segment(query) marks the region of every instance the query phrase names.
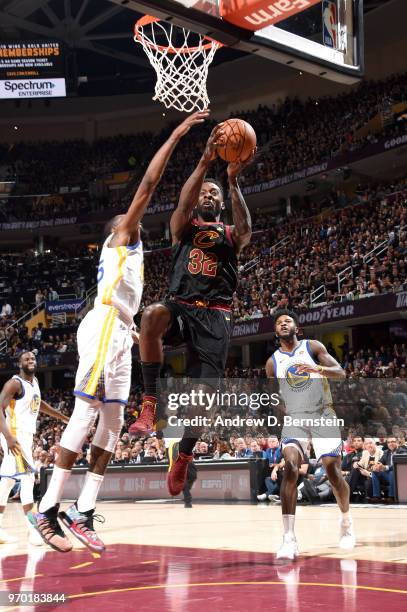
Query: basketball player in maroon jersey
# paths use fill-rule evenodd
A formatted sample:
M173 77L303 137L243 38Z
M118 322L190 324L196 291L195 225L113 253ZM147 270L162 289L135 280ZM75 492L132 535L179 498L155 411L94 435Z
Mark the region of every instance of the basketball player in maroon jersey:
M219 222L224 206L223 187L214 179L206 177L211 162L216 158L216 146L222 143L223 131L220 123L211 133L203 154L196 168L182 189L178 205L171 218L170 225L172 240L172 264L170 274L169 297L162 302L148 306L141 319L140 352L145 391L140 417L132 427L131 432L152 432L156 419L157 395L157 384L163 360L163 338L167 345L180 340L186 343L187 351L187 374L192 378L216 380L223 375L232 327L231 302L237 283L237 254L249 243L251 236L251 217L238 183L238 175L246 165L252 161L255 151L243 162L228 163L227 171L233 221L232 227ZM170 467L167 483L171 495L178 495L184 488L188 465L192 460L192 451L199 435L193 431L185 431L176 453L170 448Z

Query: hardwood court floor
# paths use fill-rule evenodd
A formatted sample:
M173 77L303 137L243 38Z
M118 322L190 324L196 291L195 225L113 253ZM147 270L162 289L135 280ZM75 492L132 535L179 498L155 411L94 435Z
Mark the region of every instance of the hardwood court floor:
M0 585L2 610L18 609L7 605L6 593L23 591L46 592L66 592L68 601L62 609L77 610L135 610L142 612L203 612L286 610L290 612L301 612L311 608L339 612L370 612L388 607L407 611L407 507L356 507L352 508L358 544L351 553L338 550L338 511L336 507L298 507L296 528L301 555L296 563L277 562L274 555L281 542L281 508L264 505L233 504L223 505L198 504L187 510L178 502L164 503L100 503L97 511L106 517L106 523L98 529L108 547L102 556L94 555L78 543L73 552L63 555L45 547L27 546L21 506L9 504L3 526L20 540L17 544L0 545ZM31 610L50 610L55 608L36 606Z

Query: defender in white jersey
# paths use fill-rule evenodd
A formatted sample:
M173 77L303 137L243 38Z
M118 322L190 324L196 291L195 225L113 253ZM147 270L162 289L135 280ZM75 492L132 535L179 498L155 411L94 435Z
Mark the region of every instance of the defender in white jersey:
M143 289L143 248L140 239L133 245L112 247L115 236L112 232L103 244L98 270L98 289L93 309L88 312L78 329L77 336L79 363L76 375L74 395L91 402L127 404L130 389L131 371L131 352L134 328L133 319L139 308Z
M266 364L267 377L278 379L280 392L285 404L286 417L296 417L298 424L285 425L282 434L282 446L285 463L283 478L280 491L284 530L283 543L276 558L293 560L298 554L298 547L294 532L294 526L297 496L297 484L300 464L309 443L312 440L317 458L321 458L341 512L340 535L340 548L351 549L355 544L352 522L349 512L349 487L341 473L341 457L342 443L339 428L328 426L334 420L335 414L333 410L328 378L340 380L345 378L345 372L335 359L329 354L323 344L314 340L298 340L298 319L295 313L281 309L274 314L275 332L280 341L280 348L268 360Z
M28 350L20 354L19 363L20 369L19 373L6 382L0 394L0 436L3 453L3 458L0 468L0 543L8 542L13 540L2 527L3 516L9 495L17 480L21 482L20 496L25 516L31 511L33 506L34 464L32 453L33 437L36 431L37 418L39 411L68 423L68 418L54 409L41 399L41 394L37 379L34 374L36 370L36 360L34 354ZM29 541L35 544L42 543L28 519L27 523L29 527Z
M96 498L123 424L124 406L127 402L131 383L131 350L133 342L137 340L133 319L139 309L143 285L143 254L140 236L140 222L172 153L179 141L194 125L202 123L209 115L209 111L201 111L188 116L173 132L151 161L126 214L116 216L110 224L107 238L103 246L98 271L98 290L93 309L86 316L79 327L77 336L79 361L75 384L75 408L69 423L61 439L61 447L48 488L39 505L39 512L31 515L32 522L44 540L52 547L61 552L70 552L72 544L60 527L58 519L62 521L75 536L93 551L101 553L105 546L94 530L93 523ZM99 421L92 443L90 465L82 490L77 501L64 512L58 512L64 484L70 475L72 465L98 415Z

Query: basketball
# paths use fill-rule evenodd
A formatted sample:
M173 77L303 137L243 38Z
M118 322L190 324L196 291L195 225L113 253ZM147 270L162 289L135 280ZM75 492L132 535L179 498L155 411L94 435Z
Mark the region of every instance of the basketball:
M224 135L224 145L217 147L217 153L225 162L245 161L250 155L256 145L257 140L255 131L251 125L245 121L241 119L232 118L225 121L223 125Z

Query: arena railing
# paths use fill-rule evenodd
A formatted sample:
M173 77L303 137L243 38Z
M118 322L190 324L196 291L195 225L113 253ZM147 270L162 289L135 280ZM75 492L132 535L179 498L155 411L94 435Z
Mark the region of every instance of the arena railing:
M373 257L378 257L384 253L391 245L389 238L387 238L381 242L377 245L368 253L363 257L363 262L368 264L375 258ZM348 276L350 271L353 278L353 270L352 266L348 266L340 272L339 272L337 276L338 288L338 292L341 292L341 287L343 283ZM399 238L404 231L407 227L407 224L397 228L397 233Z
M321 285L313 291L311 292L310 297L310 304L313 308L316 304L321 305L321 300L324 301L326 296L326 289L325 285Z

